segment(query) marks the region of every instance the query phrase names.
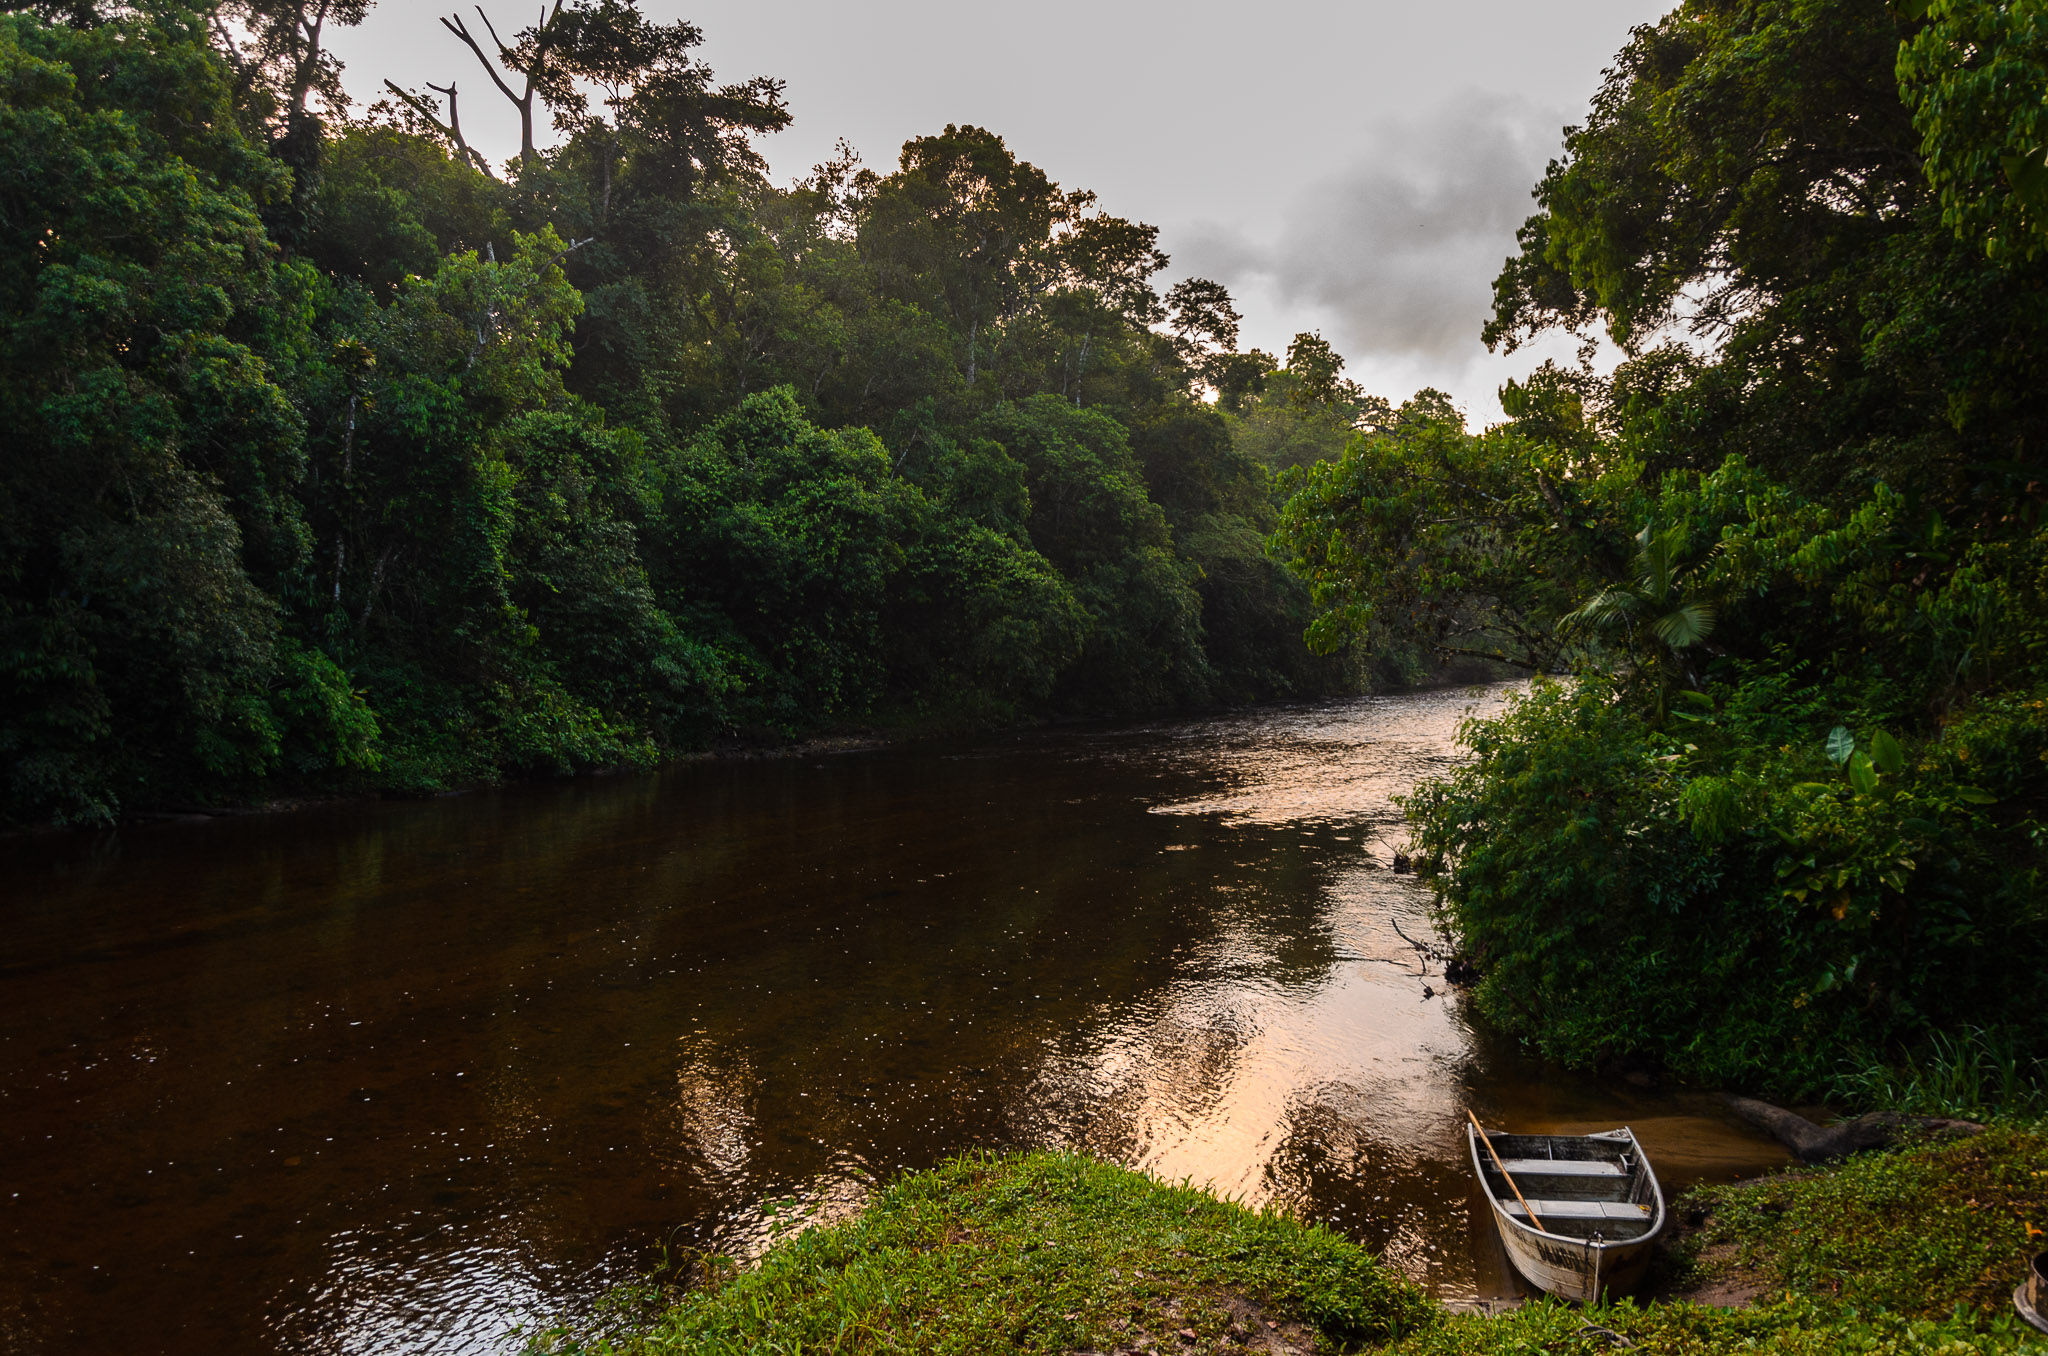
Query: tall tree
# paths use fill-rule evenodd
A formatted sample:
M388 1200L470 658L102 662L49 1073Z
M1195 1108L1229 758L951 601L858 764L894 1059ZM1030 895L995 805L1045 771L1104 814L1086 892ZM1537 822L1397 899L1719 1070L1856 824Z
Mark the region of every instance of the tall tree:
M330 108L346 110L350 102L341 84L341 65L326 48L330 29L356 26L366 17L376 0L229 0L213 13L218 50L234 70L243 102L268 131L273 155L293 170L292 219L284 224L288 244L301 244L316 187L325 132L324 122L312 106L316 97Z
M440 18L440 23L472 52L490 80L514 109L520 119L521 139L520 164L529 168L539 161L535 132L536 100L551 94L564 98L573 98L573 83L559 68L553 57L564 0L556 0L535 25L518 33L509 47L499 36L487 13L479 5L477 11L495 55L488 53L460 13ZM516 93L506 73L519 77L523 84Z
M1542 330L1602 325L1623 350L1660 371L1663 428L1660 456L1704 471L1732 450L1814 492L1831 494L1884 479L1963 513L2009 512L2030 493L2048 425L2048 356L2030 340L2048 269L2019 257L1988 259L1980 239L1958 240L1927 177L1913 107L1901 96L1900 71L1937 106L1936 91L1992 70L1974 58L1939 80L1926 63L1955 46L1960 30L1919 34L1923 21L1881 0L1767 3L1691 3L1633 34L1593 105L1537 188L1539 211L1520 229L1520 251L1500 274L1487 342L1509 349ZM1932 140L1937 178L1954 166L1964 109L1940 103L1953 117ZM1684 334L1712 355L1682 378L1658 347ZM2014 100L2025 105L2023 63L2005 62ZM1955 24L1979 21L1997 7L1957 6ZM1964 178L1982 188L1990 156Z
M1087 199L1063 193L1041 169L1017 159L999 136L977 127L949 125L941 135L916 138L903 146L898 173L878 185L860 227L863 252L877 266L884 288L922 300L949 319L963 345L962 364L968 386L973 388L988 356L990 332L1052 286L1059 272L1052 240L1054 228L1074 221Z

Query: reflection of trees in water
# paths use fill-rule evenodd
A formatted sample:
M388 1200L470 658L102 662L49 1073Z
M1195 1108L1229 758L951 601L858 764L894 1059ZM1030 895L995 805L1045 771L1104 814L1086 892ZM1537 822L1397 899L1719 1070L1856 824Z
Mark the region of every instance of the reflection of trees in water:
M1464 1222L1447 1220L1447 1207L1470 1196L1470 1173L1462 1158L1448 1152L1456 1131L1456 1107L1440 1107L1441 1133L1419 1133L1413 1115L1386 1116L1383 1105L1390 1090L1332 1083L1306 1092L1289 1111L1287 1133L1273 1149L1264 1173L1272 1200L1304 1217L1323 1220L1384 1255L1395 1267L1429 1287L1446 1289L1469 1282L1472 1266Z
M1254 1027L1226 1007L1205 1005L1195 1008L1175 1006L1151 1012L1091 1043L1096 1047L1049 1064L1018 1106L1016 1119L1029 1128L1026 1136L1078 1148L1136 1166L1147 1166L1161 1140L1171 1141L1213 1112L1229 1090L1246 1047L1257 1034Z
M1324 843L1285 833L1150 816L1096 774L1077 780L1067 765L991 787L987 768L962 759L912 790L883 784L863 788L904 824L903 834L834 834L812 815L809 844L775 860L748 854L756 873L742 899L701 910L685 1044L693 1060L746 1069L747 1167L722 1188L745 1201L813 1191L852 1158L876 1172L922 1165L969 1145L1081 1144L1133 1160L1131 1107L1170 1089L1197 1119L1233 1077L1248 1033L1209 1013L1184 1013L1134 1041L1131 1024L1168 1007L1169 994L1250 981L1277 989L1310 989L1326 980L1339 953L1322 903L1333 878ZM1111 1034L1131 1051L1124 1071L1104 1043Z
M480 1246L553 1286L636 1259L665 1234L684 1244L751 1238L753 1202L850 1192L861 1168L883 1175L977 1144L1079 1143L1136 1159L1154 1110L1197 1126L1255 1057L1256 1024L1232 993L1312 997L1359 946L1339 898L1365 850L1356 821L1277 825L1148 811L1214 788L1192 744L1151 762L1097 740L1083 757L1057 733L956 759L935 751L730 763L404 805L345 805L281 817L0 844L0 866L38 884L32 902L9 906L16 1015L84 1033L61 1089L35 1061L43 1040L0 1041L21 1121L95 1153L23 1162L24 1173L137 1193L123 1232L152 1255L193 1236L263 1238L267 1260L200 1259L260 1294L318 1295L319 1283L402 1287ZM229 1191L202 1198L199 1180L139 1174L173 1157ZM305 1150L303 1165L279 1177L283 1141ZM99 1245L83 1219L72 1230L80 1257ZM346 1237L347 1267L322 1249ZM1252 754L1229 776L1251 785Z

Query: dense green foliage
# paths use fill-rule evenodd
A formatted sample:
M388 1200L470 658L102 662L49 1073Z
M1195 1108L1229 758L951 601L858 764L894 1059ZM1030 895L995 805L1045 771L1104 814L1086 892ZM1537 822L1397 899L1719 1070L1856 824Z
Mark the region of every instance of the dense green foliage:
M2037 1333L2009 1311L1992 1324L1979 1323L1973 1315L1918 1320L1888 1311L1857 1311L1788 1292L1746 1308L1733 1309L1689 1303L1637 1305L1627 1300L1589 1310L1557 1303L1528 1304L1498 1319L1460 1315L1382 1350L1396 1356L1598 1356L1619 1346L1607 1333L1623 1336L1630 1350L1649 1356L2037 1356L2044 1349Z
M1693 0L1635 35L1537 191L1538 206L1497 284L1491 342L1602 323L1625 357L1611 375L1548 366L1502 393L1508 422L1474 435L1429 392L1294 479L1277 541L1316 596L1318 641L1489 655L1549 677L1468 735L1473 761L1412 799L1419 859L1435 870L1445 921L1483 972L1477 1004L1504 1027L1569 1062L1646 1056L1687 1075L1790 1092L1878 1087L1867 1074L1968 1025L2025 1063L2048 1047L2048 923L2039 810L2048 785L2048 525L2042 522L2048 379L2048 260L2024 241L2036 218L2006 163L2048 95L2039 4L1937 3L1924 17L1874 0Z
M1982 1321L2008 1318L2013 1287L2048 1226L2048 1197L2041 1185L2048 1170L2048 1137L2038 1125L2000 1124L1978 1136L1855 1157L1831 1172L1800 1172L1702 1191L1687 1207L1710 1215L1698 1239L1704 1251L1733 1251L1727 1263L1759 1273L1767 1286L1827 1298L1855 1308L1885 1310L1915 1318L1937 1319L1959 1311Z
M1261 419L1268 444L1351 417L1334 354L1306 335L1294 371L1235 349L1237 317L1223 288L1193 279L1161 296L1155 229L1107 214L972 126L912 140L886 175L845 155L795 187L770 185L754 140L789 121L777 82L718 83L693 53L702 35L614 0L559 5L500 49L454 24L449 61L480 59L520 114L525 146L501 178L463 139L455 100L404 89L360 119L347 114L322 28L361 20L361 0L193 2L187 6L35 5L0 14L0 396L9 433L0 478L0 820L101 821L130 808L348 789L428 790L463 781L641 763L727 738L784 738L848 723L956 727L1056 712L1115 712L1348 689L1357 666L1306 650L1307 592L1262 550L1276 513L1268 465L1234 439L1231 420ZM536 143L536 109L552 113L561 144Z

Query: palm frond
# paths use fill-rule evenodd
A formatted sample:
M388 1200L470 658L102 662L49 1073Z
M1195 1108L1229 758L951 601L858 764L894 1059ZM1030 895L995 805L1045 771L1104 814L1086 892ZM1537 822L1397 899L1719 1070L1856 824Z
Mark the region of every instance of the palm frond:
M1559 629L1568 633L1579 631L1607 631L1628 620L1640 610L1643 599L1634 589L1618 585L1603 590L1580 607L1559 620Z
M1682 605L1654 621L1651 626L1653 633L1671 649L1683 649L1703 642L1713 631L1717 614L1711 604L1694 602Z
M1637 536L1638 548L1636 560L1640 591L1650 598L1660 602L1671 595L1679 572L1675 563L1677 554L1690 534L1689 526L1682 522L1673 524L1660 533L1646 525Z

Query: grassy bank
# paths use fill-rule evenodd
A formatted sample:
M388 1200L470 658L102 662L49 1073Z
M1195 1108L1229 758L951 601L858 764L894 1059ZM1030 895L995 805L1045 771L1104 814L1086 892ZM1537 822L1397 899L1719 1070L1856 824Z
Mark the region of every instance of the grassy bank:
M1449 1316L1383 1348L1388 1356L1557 1356L1621 1349L1678 1356L1757 1352L1789 1356L1949 1356L2048 1351L2048 1337L2023 1326L2009 1300L2028 1256L2048 1244L2048 1133L2008 1124L1976 1138L1858 1156L1835 1168L1798 1169L1752 1182L1705 1189L1675 1203L1674 1216L1686 1232L1660 1289L1668 1297L1588 1309L1536 1303L1499 1318Z
M545 1338L538 1349L550 1351L939 1353L1112 1351L1136 1348L1213 1351L1254 1341L1306 1351L1353 1347L1410 1331L1435 1317L1425 1295L1337 1234L1077 1155L1040 1152L999 1158L970 1156L900 1180L850 1220L804 1233L773 1248L758 1265L681 1294L665 1312L641 1314L608 1339Z
M783 1241L752 1269L715 1268L693 1288L624 1293L597 1331L551 1333L535 1340L536 1352L840 1353L1375 1351L1391 1356L1524 1356L1630 1350L1688 1356L1741 1352L1945 1356L2048 1351L2048 1339L2019 1324L2008 1303L2023 1257L2048 1242L2048 1133L2010 1125L1966 1141L1928 1145L1700 1192L1673 1207L1687 1234L1666 1267L1661 1298L1588 1310L1539 1301L1503 1317L1451 1316L1363 1250L1325 1229L1226 1202L1080 1156L1050 1153L964 1158L891 1185L854 1218Z

